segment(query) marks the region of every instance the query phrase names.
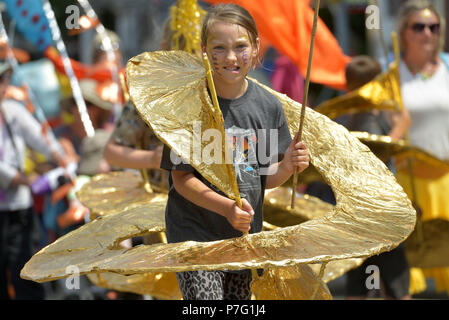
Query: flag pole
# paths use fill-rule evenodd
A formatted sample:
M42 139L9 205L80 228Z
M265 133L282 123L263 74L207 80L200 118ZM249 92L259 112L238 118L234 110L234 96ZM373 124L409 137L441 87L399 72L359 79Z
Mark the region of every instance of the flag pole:
M303 100L301 111L300 122L298 131L294 138L296 143L302 140L302 134L306 108L308 98L308 94L310 81L310 74L312 62L313 52L317 26L319 9L320 5L320 0L314 0L314 6L315 8L313 24L309 54L307 72L305 82ZM292 210L294 207L296 192L298 173L296 167L293 176L292 192L291 203Z
M95 28L97 33L101 38L101 42L104 47L106 54L107 59L109 63L108 68L110 72L112 80L117 86L119 93L124 93L120 91L120 87L119 72L114 51L110 37L108 35L104 26L99 19L97 15L91 6L88 0L78 0L78 3L82 6L88 17L94 20L98 20L98 24ZM113 111L114 123L118 120L122 111L122 105L118 102L113 102Z
M73 97L77 105L83 127L88 137L94 137L95 131L87 110L86 104L82 95L78 80L74 73L71 62L70 62L66 48L66 47L62 39L61 33L53 10L49 0L42 0L43 8L46 17L48 21L53 40L56 45L56 47L61 55L64 68L65 72L69 79L73 94Z

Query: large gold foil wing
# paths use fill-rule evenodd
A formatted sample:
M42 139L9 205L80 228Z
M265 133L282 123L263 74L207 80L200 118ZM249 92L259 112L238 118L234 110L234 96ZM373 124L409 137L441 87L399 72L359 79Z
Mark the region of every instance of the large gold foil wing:
M400 92L400 84L397 63L393 61L388 70L380 74L375 78L358 89L324 102L316 107L315 110L333 119L345 114L354 113L373 110L373 109L398 111L402 109L402 98Z
M119 212L124 212L130 209L140 207L152 202L163 202L164 206L168 198L167 193L148 193L144 187L144 181L133 171L125 172L112 172L105 174L99 174L95 176L77 192L77 196L80 202L85 206L89 208L91 220L95 219L96 217Z
M151 127L160 140L170 147L183 161L188 163L201 173L204 178L224 192L232 199L238 198L238 188L234 168L231 161L225 157L225 150L224 139L219 141L213 141L222 153L213 155L217 158L211 163L202 160L202 153L212 142L201 139L205 130L214 129L221 134L221 138L225 136L222 117L221 113L213 113L214 109L207 91L203 62L195 56L182 51L161 51L150 53L144 53L129 60L127 67L127 74L130 96L140 115ZM205 104L208 108L201 108Z
M138 208L101 217L64 236L39 252L26 264L21 273L22 278L38 281L46 281L69 276L66 270L67 266L77 264L80 274L104 272L127 274L196 270L229 270L295 266L299 264L324 263L335 260L368 257L394 248L406 239L414 229L416 213L404 192L386 166L364 145L344 128L323 115L307 108L304 125L303 138L311 155L311 162L333 189L337 204L322 217L296 225L225 240L206 242L185 241L180 243L143 245L128 249L117 247L125 233L129 237L156 228L156 223L139 220ZM178 134L177 129L192 130L195 119L201 119L204 131L211 122L212 116L204 112L203 103L211 103L206 90L205 71L198 58L184 52L169 52L145 53L130 60L127 67L128 82L131 97L142 117L165 142L184 144L178 148L184 156L189 156L182 149L191 144L192 133ZM283 106L292 136L298 127L300 104L268 88L277 97ZM232 188L225 185L227 170L219 166L208 168L196 165L201 174L206 174L220 180L222 189L232 192ZM115 230L110 227L118 222L113 219L120 219L121 227ZM155 202L155 210L160 210Z
M293 209L291 207L291 189L281 185L281 187L266 190L264 199L263 212L265 229L272 230L282 227L297 225L309 220L318 219L324 217L333 209L333 205L325 202L313 196L306 194L297 194L295 198L295 205ZM340 277L348 271L361 265L366 258L352 258L348 259L331 261L326 264L321 280L326 283ZM316 275L319 275L321 268L321 264L312 264L308 266L314 271Z

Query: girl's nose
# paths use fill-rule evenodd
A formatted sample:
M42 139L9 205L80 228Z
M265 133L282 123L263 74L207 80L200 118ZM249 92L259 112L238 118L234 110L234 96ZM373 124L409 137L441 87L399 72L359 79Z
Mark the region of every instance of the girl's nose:
M228 50L225 57L227 61L235 61L237 57L237 56L233 50Z

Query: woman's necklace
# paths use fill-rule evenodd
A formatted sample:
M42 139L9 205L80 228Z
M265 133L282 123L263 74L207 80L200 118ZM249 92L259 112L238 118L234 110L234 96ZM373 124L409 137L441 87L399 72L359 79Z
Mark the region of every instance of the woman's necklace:
M423 67L417 67L412 64L408 63L407 64L408 69L415 75L419 75L422 80L426 80L430 78L435 74L437 70L439 65L438 61L435 60L427 62Z

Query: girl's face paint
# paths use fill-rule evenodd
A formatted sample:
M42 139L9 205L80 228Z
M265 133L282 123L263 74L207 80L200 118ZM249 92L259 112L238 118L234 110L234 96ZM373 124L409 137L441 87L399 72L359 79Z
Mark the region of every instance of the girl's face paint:
M215 72L219 75L221 75L219 68L218 59L217 54L215 53L211 53L212 57L212 68L214 71Z
M249 61L248 53L246 52L247 51L243 52L242 56L242 60L245 66L248 65Z
M211 27L207 39L207 47L202 49L206 51L211 62L214 73L214 80L217 85L241 85L250 69L257 56L258 48L252 45L249 39L247 30L238 25L220 21L216 21Z

